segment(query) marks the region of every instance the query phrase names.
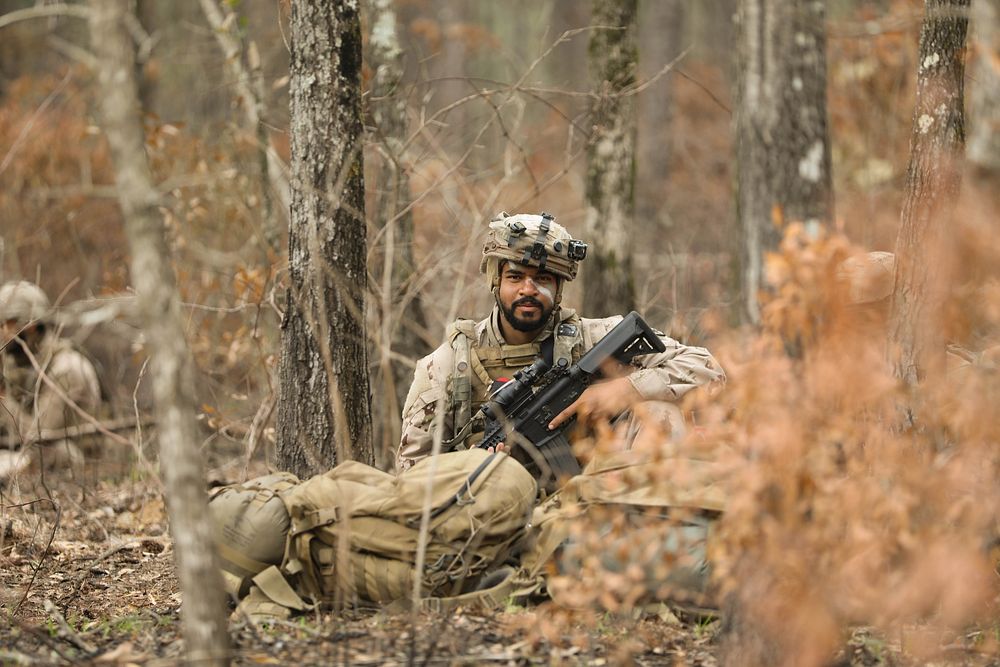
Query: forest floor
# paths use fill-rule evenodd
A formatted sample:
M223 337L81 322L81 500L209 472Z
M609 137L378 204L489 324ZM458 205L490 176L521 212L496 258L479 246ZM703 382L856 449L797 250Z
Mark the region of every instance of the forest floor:
M135 479L126 482L82 484L55 480L30 495L5 493L0 499L0 665L172 665L181 663L180 600L164 506L160 495L147 483ZM543 639L538 627L545 622L545 607L515 607L487 615L459 612L414 617L369 610L319 614L265 627L235 618L231 623L235 664L470 665L474 664L719 665L719 620L667 612L638 619L605 618L597 627L573 629L556 643ZM903 654L897 644L860 631L850 637L830 665L917 665L929 662ZM959 639L949 638L932 663L951 665L1000 665L1000 657L978 653L975 632Z

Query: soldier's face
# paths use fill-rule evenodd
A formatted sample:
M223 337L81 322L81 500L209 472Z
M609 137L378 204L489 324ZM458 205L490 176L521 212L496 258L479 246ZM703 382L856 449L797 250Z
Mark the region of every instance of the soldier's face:
M0 323L0 344L5 345L10 343L19 330L18 322L14 319L1 320Z
M548 319L554 307L555 295L558 288L558 277L550 272L512 262L507 262L503 265L500 276L499 303L505 320L517 331L530 332L540 329Z
M37 349L37 343L41 336L34 325L26 327L18 320L10 319L0 323L2 330L2 336L0 336L0 345L3 345L3 353L15 357L20 362L23 358L24 364L28 363L22 344L27 346L34 353Z

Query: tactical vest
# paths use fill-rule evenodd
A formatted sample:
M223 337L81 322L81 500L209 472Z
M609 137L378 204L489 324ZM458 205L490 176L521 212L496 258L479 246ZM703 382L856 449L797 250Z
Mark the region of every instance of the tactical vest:
M454 366L448 381L450 402L449 408L456 434L447 444L454 448L463 442L465 447L471 447L482 438L483 425L478 415L478 409L485 401L491 385L499 378L511 378L515 372L529 365L540 355L551 356L550 363L557 364L562 358L571 364L577 362L582 353L583 333L580 319L572 309L559 309L559 320L555 325L552 336L545 341L516 345L487 345L476 332L476 321L461 318L453 323L449 331L449 340L454 352Z

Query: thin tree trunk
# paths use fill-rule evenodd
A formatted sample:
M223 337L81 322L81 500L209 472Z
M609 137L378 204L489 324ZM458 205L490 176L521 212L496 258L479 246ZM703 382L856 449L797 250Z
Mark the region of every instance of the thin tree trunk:
M409 163L404 151L407 127L407 104L402 89L403 68L396 16L391 0L371 0L371 36L368 43L373 73L371 85L370 106L380 149L377 167L375 229L383 250L377 257L381 260L381 334L378 355L383 400L372 405L379 445L377 460L380 467L391 466L395 450L400 438L400 412L413 375L413 363L401 362L400 357L413 362L430 351L427 342L427 323L416 279L413 245L413 217L410 211L403 212L409 204Z
M688 12L687 31L693 47L691 54L692 58L700 62L706 62L727 70L733 63L732 52L735 36L735 21L740 0L698 0L698 2L685 2Z
M591 316L603 316L626 312L634 308L635 294L631 240L634 234L636 112L635 95L623 94L635 85L638 57L637 34L637 0L593 0L589 60L596 94L592 107L593 134L587 153L586 222L587 240L591 245L584 277L584 312Z
M135 53L124 23L129 0L94 0L91 21L91 42L97 55L102 119L114 161L119 202L123 212L132 257L131 274L153 360L152 379L162 467L180 585L183 595L182 615L187 661L194 664L228 665L229 645L224 598L207 511L207 501L194 402L193 362L186 341L178 294L163 223L157 209L159 200L144 150L144 137L139 115L138 87L134 75Z
M367 284L364 185L361 146L361 35L357 0L328 3L293 0L291 16L291 117L292 195L289 247L289 288L283 324L276 451L278 466L302 477L323 471L340 461L354 459L370 464L374 463L370 426L370 397L364 315Z
M895 278L890 317L890 340L893 347L895 374L909 385L915 386L924 375L943 371L946 346L943 317L943 307L953 272L950 248L951 217L961 180L961 161L964 148L964 101L965 46L970 0L927 0L919 47L916 102L911 137L910 156L900 230L897 237Z
M971 78L969 112L970 116L967 156L970 161L983 171L1000 174L1000 4L995 0L972 0L973 33L975 37L973 72Z
M639 219L645 221L655 221L666 207L665 196L673 154L671 125L673 116L673 77L668 73L656 80L638 97L638 118L637 195ZM644 80L654 76L681 54L684 23L684 6L680 0L659 0L641 5L639 32L639 42L642 59L640 70Z
M250 42L245 56L242 41L232 32L238 18L231 8L228 15L224 16L215 0L200 0L202 10L213 30L225 57L225 62L245 115L246 127L254 133L259 152L264 206L264 240L275 253L280 249L281 226L288 223L290 200L288 179L285 170L285 166L272 145L264 119L266 111L263 79L259 54L254 43Z
M745 316L754 324L760 320L758 293L763 287L763 259L766 252L778 248L786 223L801 222L811 225L827 224L832 218L833 208L826 101L825 2L809 0L742 0L740 10L736 127L738 184L737 206L742 235L742 266Z

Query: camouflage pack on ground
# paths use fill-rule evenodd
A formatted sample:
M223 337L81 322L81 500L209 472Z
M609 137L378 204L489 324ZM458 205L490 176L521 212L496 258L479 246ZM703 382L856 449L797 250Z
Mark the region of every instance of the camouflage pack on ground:
M216 494L211 504L229 591L244 599L240 609L254 615L282 614L294 609L303 610L320 601L388 603L412 598L421 523L425 508L430 511L420 591L438 607L454 597L456 603L475 603L481 598L504 596L515 580L507 576L502 583L486 576L502 565L513 543L523 536L536 495L536 482L522 466L507 455L478 449L445 454L427 459L396 476L356 462L347 462L304 482L293 483L294 477L269 476ZM274 546L276 538L284 545L279 563Z

